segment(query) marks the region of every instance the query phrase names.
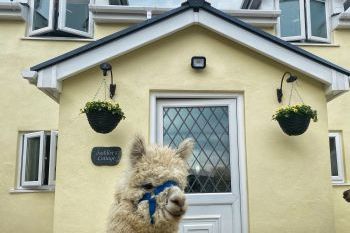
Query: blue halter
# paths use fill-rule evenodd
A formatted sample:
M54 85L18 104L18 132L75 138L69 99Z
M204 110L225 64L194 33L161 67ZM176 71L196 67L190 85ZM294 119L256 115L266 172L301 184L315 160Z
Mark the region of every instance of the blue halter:
M149 209L150 221L151 224L154 224L154 216L153 216L156 210L156 196L157 196L167 188L173 187L174 186L178 186L178 184L174 181L168 181L164 183L154 188L155 189L151 192L148 192L143 195L143 196L139 201L139 203L143 201L148 201L149 205Z

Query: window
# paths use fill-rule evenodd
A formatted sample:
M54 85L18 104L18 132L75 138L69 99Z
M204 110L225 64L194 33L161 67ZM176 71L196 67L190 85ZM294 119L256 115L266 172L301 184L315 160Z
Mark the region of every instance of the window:
M280 34L283 39L290 41L315 42L329 42L329 27L328 0L279 0L281 12L280 23Z
M335 183L343 183L344 181L343 157L342 152L342 148L341 137L340 133L329 133L329 143L330 151L331 171L332 181Z
M30 1L29 28L28 36L53 36L70 37L74 36L83 37L92 37L92 18L88 6L91 0L32 0Z
M49 132L39 131L40 132L24 133L21 137L21 148L20 178L20 182L19 186L24 188L31 187L29 188L47 187L54 186L55 182L56 157L57 145L57 139L58 135L57 131L53 131Z

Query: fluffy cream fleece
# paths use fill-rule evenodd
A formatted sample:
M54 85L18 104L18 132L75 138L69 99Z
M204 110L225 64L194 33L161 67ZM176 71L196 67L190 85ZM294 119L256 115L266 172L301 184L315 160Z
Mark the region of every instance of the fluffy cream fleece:
M107 233L174 233L178 232L178 225L187 208L185 201L184 190L187 184L188 167L186 161L187 157L192 154L193 146L193 141L189 139L184 140L179 146L177 150L167 147L163 147L155 145L146 147L143 139L137 136L131 148L130 159L131 167L126 178L122 184L118 185L114 198L114 202L111 209L107 229ZM179 187L175 186L166 189L156 197L157 207L154 216L154 224L150 224L149 206L147 201L138 202L146 192L152 191L152 187L158 186L169 180L177 182Z

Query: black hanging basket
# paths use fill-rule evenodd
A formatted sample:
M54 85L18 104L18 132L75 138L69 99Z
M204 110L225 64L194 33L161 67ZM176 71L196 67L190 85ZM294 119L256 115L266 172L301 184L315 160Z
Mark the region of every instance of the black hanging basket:
M278 119L277 120L280 126L284 133L290 136L297 136L303 134L308 129L310 121L310 117L308 116L297 114L291 114L287 117L286 117Z
M99 133L105 134L109 133L115 129L121 120L122 118L121 116L113 114L109 111L102 110L100 111L95 111L87 112L86 115L89 123L93 130Z

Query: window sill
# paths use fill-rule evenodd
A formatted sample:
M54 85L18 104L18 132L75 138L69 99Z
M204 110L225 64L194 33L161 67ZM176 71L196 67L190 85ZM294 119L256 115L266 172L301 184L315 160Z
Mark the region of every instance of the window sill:
M350 186L350 183L332 183L332 186Z
M340 45L338 44L331 44L315 43L304 43L292 42L292 44L298 46L313 47L340 47Z
M50 187L50 188L33 189L16 188L10 189L9 192L11 194L28 193L53 193L55 192L55 188L54 187Z
M33 40L50 41L64 41L81 42L91 42L96 40L94 39L89 39L79 38L61 37L29 37L25 36L27 37L22 37L21 40Z

